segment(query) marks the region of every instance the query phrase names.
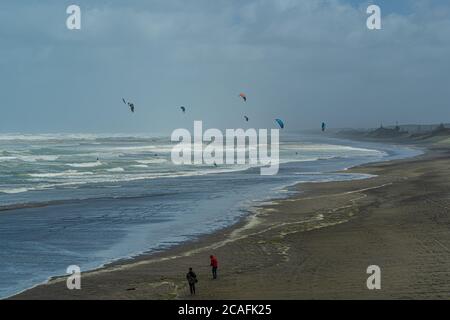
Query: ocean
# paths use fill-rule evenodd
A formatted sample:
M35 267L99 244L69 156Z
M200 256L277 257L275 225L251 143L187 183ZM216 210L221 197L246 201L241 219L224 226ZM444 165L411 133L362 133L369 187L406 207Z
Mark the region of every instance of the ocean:
M170 155L173 144L165 136L133 135L44 134L38 135L0 134L0 299L47 281L51 276L64 275L68 266L77 264L84 271L96 268L119 259L130 257L146 252L157 252L231 225L250 212L253 207L271 199L289 196L292 190L288 187L300 182L314 182L368 178L368 175L352 174L339 171L359 164L410 157L420 154L421 150L403 146L351 141L316 135L292 134L282 135L280 143L280 171L275 176L262 176L259 169L248 165L194 166L171 164Z

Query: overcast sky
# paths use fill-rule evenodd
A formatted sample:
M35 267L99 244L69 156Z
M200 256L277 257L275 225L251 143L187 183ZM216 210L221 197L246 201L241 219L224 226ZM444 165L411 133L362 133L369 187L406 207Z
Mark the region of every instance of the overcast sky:
M22 1L1 1L0 6L0 77L1 96L0 132L135 132L168 133L179 127L192 127L192 120L203 120L206 127L233 128L244 126L273 127L273 118L283 118L290 129L306 129L318 127L323 120L331 127L374 127L383 124L450 122L450 0L384 0L372 1L340 0L163 0L152 1L126 0L77 0L69 1ZM371 31L366 28L366 7L373 2L382 8L382 30ZM82 12L81 30L71 31L66 28L66 7L71 4L80 5ZM121 101L122 96L136 104L136 113L132 115ZM248 102L244 103L237 97L241 91L247 94ZM243 114L250 116L250 124L243 124ZM184 116L178 108L183 105L189 109Z

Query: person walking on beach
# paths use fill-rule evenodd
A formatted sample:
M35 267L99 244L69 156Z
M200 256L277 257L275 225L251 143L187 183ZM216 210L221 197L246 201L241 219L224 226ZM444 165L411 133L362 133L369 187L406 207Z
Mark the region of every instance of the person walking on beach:
M198 282L196 274L194 273L192 268L189 268L189 272L186 274L186 278L189 284L190 291L191 295L195 295L195 284Z
M217 258L213 255L210 255L210 266L212 267L212 271L213 279L217 279L217 274L218 262Z

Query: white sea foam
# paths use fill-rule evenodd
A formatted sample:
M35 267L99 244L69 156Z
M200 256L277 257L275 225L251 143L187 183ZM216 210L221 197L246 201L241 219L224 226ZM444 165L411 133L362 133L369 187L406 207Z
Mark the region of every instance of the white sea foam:
M0 193L13 194L21 193L26 192L30 190L30 188L21 187L19 188L14 188L4 189L0 189Z
M0 162L2 161L6 161L17 160L17 157L9 156L1 156L0 158Z
M134 135L126 134L100 134L78 133L72 133L68 134L64 133L54 134L29 134L11 133L6 134L0 134L0 141L33 141L66 140L90 140L116 138L125 138L132 139L130 138L149 139L155 139L162 138L151 134L132 134Z
M86 168L97 167L103 165L103 163L99 161L95 162L91 162L81 163L73 163L65 164L68 166L78 168Z
M93 175L93 172L79 172L75 170L66 170L66 171L55 173L37 173L27 174L31 177L38 178L46 178L65 177L69 177L67 178L73 177L91 175Z
M48 161L56 161L59 157L59 155L17 155L13 156L1 156L0 158L0 162L3 161L12 161L17 160L27 162Z
M105 171L112 172L124 172L125 170L125 169L121 167L118 167L114 168L108 169Z
M106 150L109 150L117 152L123 152L128 154L145 153L151 152L152 153L169 153L171 152L174 145L170 144L155 144L157 145L140 146L120 147L116 147L108 149Z
M46 161L55 161L60 158L59 157L58 155L31 155L27 156L23 155L25 156L17 156L17 159L27 162Z
M23 170L27 170L28 182L22 187L3 185L3 192L16 193L62 186L74 186L84 184L104 184L150 179L183 177L243 171L253 167L259 167L264 165L221 165L217 167L204 165L198 166L184 166L174 167L169 173L165 164L171 164L170 159L150 156L155 153L170 152L174 144L168 143L167 139L163 140L155 139L134 141L125 136L126 140L114 140L114 135L55 135L0 135L0 141L5 140L44 140L61 139L61 142L50 141L48 145L44 142L32 143L28 152L23 147L23 142L18 143L19 147L16 151L5 149L0 158L0 162L9 170L10 161L36 162L36 169L28 169L31 165L13 167L20 175ZM381 151L342 145L326 144L290 143L292 144L280 144L280 163L312 161L331 159L339 157L346 157L361 156L376 157L386 154ZM77 141L72 145L63 140L82 139L87 141ZM114 161L115 167L106 166L109 161ZM6 147L15 147L15 143L7 142ZM41 148L45 154L41 155L36 155ZM127 168L140 168L141 170L127 170ZM53 184L49 185L41 185L43 181ZM53 149L55 149L55 155L49 154ZM98 156L103 161L94 161ZM107 140L92 141L99 138ZM8 171L4 172L9 180ZM69 166L74 170L66 170ZM83 168L90 172L82 172ZM59 159L59 162L51 162ZM65 163L61 163L62 158Z
M137 163L146 164L153 164L164 163L168 161L167 159L150 159L146 160L136 160Z
M37 141L60 140L95 140L98 136L90 134L36 134L38 135L30 134L0 134L0 141Z

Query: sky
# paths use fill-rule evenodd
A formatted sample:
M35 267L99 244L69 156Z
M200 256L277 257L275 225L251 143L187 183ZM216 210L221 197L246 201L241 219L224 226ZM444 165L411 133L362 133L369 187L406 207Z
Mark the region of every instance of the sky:
M59 132L152 133L169 133L176 128L192 128L193 120L202 120L205 128L273 127L274 118L282 118L289 129L299 130L319 127L324 120L330 128L358 128L401 123L431 123L450 122L450 0L377 0L372 1L338 0L158 0L151 1L87 0L56 1L46 0L26 1L1 1L0 6L0 132L48 133ZM66 9L71 3L81 7L81 30L69 30L66 26ZM372 3L381 7L382 30L368 30L366 9ZM136 111L133 115L122 102L122 97L136 104ZM248 94L247 104L238 98L240 91ZM187 106L187 114L181 114L180 105ZM249 123L242 122L245 114L251 119Z

